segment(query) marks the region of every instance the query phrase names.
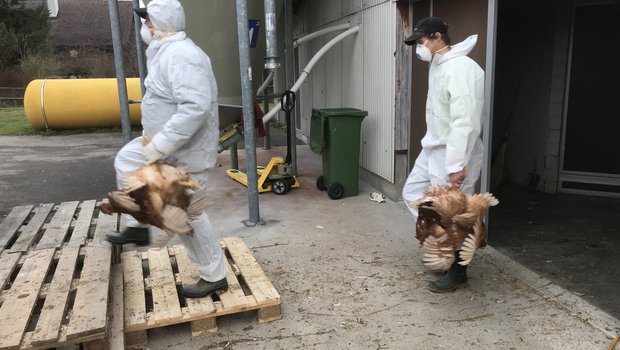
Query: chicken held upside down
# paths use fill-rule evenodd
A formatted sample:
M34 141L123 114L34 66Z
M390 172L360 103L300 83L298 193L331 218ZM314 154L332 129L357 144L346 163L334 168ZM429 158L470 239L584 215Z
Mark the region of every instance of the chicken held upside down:
M416 224L416 238L420 241L424 255L423 264L433 270L448 270L455 260L455 251L460 250L460 265L465 266L471 262L477 249L485 247L487 235L484 219L489 207L497 205L499 201L490 193L484 193L472 195L465 194L457 186L435 186L426 191L421 199L413 205L418 208L419 214Z

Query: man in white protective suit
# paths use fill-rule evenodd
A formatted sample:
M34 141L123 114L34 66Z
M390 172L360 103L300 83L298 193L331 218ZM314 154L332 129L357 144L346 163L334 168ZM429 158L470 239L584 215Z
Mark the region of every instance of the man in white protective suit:
M217 86L209 57L187 37L185 31L185 16L183 6L176 0L151 0L145 8L134 9L145 20L140 33L148 47L146 51L148 74L145 80L146 92L141 105L143 136L134 139L123 147L116 156L114 164L119 188L125 175L143 165L163 160L169 163L185 167L201 184L202 188L193 195L193 199L204 197L208 169L216 162L219 131ZM226 259L220 246L218 233L212 228L207 214L203 212L198 218L190 222L194 235L179 235L185 246L191 260L197 267L201 278L195 285L183 286L183 295L192 298L201 297L228 289ZM123 215L123 221L126 228L120 235L108 235L106 239L115 244L134 243L140 245L150 244L149 228L141 225L129 215ZM143 146L144 137L151 141Z
M438 17L428 17L419 21L413 30L412 35L404 40L407 45L416 45L416 56L421 60L429 62L428 91L426 103L426 116L427 132L421 141L422 149L404 186L402 196L416 220L418 215L417 208L412 207L414 203L422 198L424 191L431 186L452 184L459 186L466 193L473 194L482 166L484 149L480 137L483 125L484 83L484 72L477 63L467 56L471 52L477 41L477 35L473 35L458 44L450 45L448 25ZM457 250L455 261L449 270L437 280L429 283L429 290L436 292L449 292L466 285L467 281L466 266L458 265L459 257Z

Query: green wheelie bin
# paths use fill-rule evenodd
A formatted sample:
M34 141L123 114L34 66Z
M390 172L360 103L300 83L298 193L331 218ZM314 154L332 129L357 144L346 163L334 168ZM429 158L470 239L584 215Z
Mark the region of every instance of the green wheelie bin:
M309 146L312 151L322 155L323 175L317 179L316 185L319 190L326 191L331 199L339 199L345 196L354 196L358 194L358 183L361 124L368 111L351 108L331 108L329 109L314 109L311 118L310 139Z

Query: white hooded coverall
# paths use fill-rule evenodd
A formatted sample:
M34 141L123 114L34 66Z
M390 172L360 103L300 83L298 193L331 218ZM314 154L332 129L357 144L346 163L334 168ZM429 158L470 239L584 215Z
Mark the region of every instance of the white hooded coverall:
M217 100L218 92L216 82L209 57L187 37L185 31L185 16L181 4L176 0L154 0L148 3L147 12L156 34L146 50L148 75L145 80L146 93L142 100L141 108L143 133L150 138L156 149L163 154L167 162L185 167L204 187L194 195L198 198L204 194L207 177L207 169L213 166L216 160L219 131L218 106ZM192 236L180 235L192 262L196 265L202 279L213 282L226 277L227 265L219 241L219 235L211 225L207 214L203 212L201 216L190 222L194 232ZM142 137L138 137L124 146L117 155L114 162L118 187L122 188L122 180L127 173L134 171L144 164L145 160L142 150ZM123 215L124 226L136 227L141 225L130 215Z
M417 209L411 206L422 197L424 192L431 186L450 184L449 174L465 170L466 176L461 186L464 192L473 194L481 171L484 149L480 137L483 125L484 83L484 72L477 63L467 56L476 44L477 35L472 35L462 42L452 46L446 54L435 54L430 64L429 73L429 86L426 104L426 119L427 131L421 142L422 149L404 186L402 196L416 220L418 215Z

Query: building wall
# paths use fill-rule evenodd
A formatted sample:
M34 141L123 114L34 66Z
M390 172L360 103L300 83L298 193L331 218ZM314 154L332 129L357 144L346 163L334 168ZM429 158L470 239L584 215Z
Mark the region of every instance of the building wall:
M209 55L218 84L219 98L221 103L241 105L241 89L239 65L239 51L237 25L236 2L228 0L187 0L182 2L185 10L186 18L186 31L189 37ZM252 81L253 91L257 90L261 83L265 52L264 8L262 1L248 1L248 18L259 20L263 26L259 31L259 35L256 47L250 49L250 55L253 77Z
M362 125L360 166L388 182L394 182L394 94L396 23L396 6L394 2L383 0L313 0L304 2L298 11L294 20L296 39L326 26L349 22L351 26L360 25L360 31L344 40L333 48L317 63L299 92L300 115L301 123L298 127L303 135L309 136L310 121L313 108L353 107L369 111ZM330 40L340 33L335 32L301 45L297 52L299 69L303 69L317 51Z

